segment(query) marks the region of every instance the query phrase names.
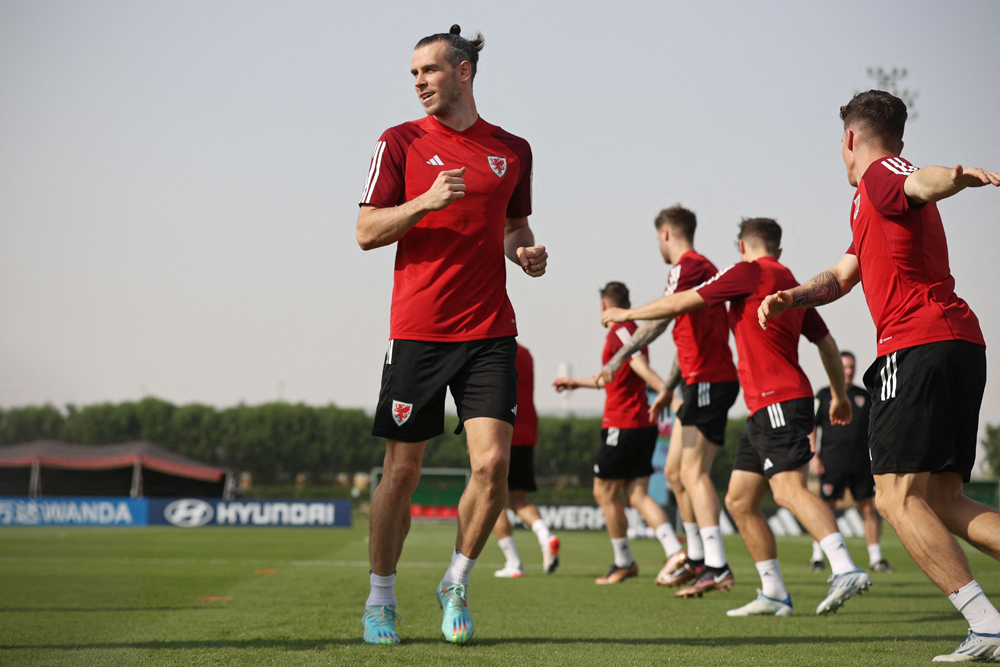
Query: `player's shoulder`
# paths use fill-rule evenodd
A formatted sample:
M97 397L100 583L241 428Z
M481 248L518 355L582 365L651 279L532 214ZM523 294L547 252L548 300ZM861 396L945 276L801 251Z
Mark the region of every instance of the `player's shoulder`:
M405 145L412 143L416 139L428 133L426 122L428 117L424 118L405 122L387 129L381 135L380 140Z
M484 120L484 130L495 139L503 143L519 153L525 152L530 153L530 146L527 140L500 127L489 123Z
M880 182L889 179L907 176L919 169L905 158L898 156L888 156L876 160L869 165L861 179L863 183L869 184L876 181Z

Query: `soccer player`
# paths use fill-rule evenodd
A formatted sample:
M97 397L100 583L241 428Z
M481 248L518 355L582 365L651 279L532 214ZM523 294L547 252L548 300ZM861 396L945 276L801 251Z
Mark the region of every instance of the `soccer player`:
M795 289L777 290L760 304L759 325L770 327L785 317L767 323L790 308L814 307L837 300L860 281L877 331L877 359L863 377L872 397L870 445L878 511L896 531L912 558L966 618L970 627L968 638L951 654L937 656L934 661L1000 660L1000 615L973 577L964 553L953 534L995 559L1000 558L1000 512L964 497L961 484L969 479L975 461L979 413L986 380L985 342L976 315L955 293L944 229L936 203L969 187L1000 186L1000 175L977 168L916 167L900 156L907 112L904 102L887 92L873 90L856 94L839 112L843 121L842 152L849 183L856 188L850 212L853 242L838 264Z
M837 502L844 497L845 489L849 488L863 520L870 568L873 572L892 572L893 570L882 556L880 541L880 518L874 507L875 485L872 474L868 443L868 431L871 400L866 390L853 384L856 364L855 354L846 350L841 352L848 398L852 405L853 417L848 425L833 425L828 417L832 395L830 387L824 387L817 392L817 406L815 424L821 431L820 448L816 448L816 429L809 435L815 454L810 463L810 471L820 477L820 496L833 511ZM812 571L824 570L823 553L818 543L814 541L810 566Z
M681 591L684 597L697 596L716 588L727 578L732 585L732 574L728 567L719 524L721 505L709 475L717 450L723 444L729 409L735 402L739 392L737 372L732 360L725 303L679 315L674 321L673 336L677 351L677 365L665 382L670 389L683 377L683 403L678 412L673 431L680 445L680 485L689 502L678 501L688 538L687 560L676 570L662 573L657 579L658 584L677 587L694 579L695 583ZM700 285L718 272L714 264L694 250L693 244L697 221L694 213L678 205L660 212L655 221L660 251L665 262L672 265L664 295L682 292ZM641 324L636 331L636 344L647 345L665 330L671 320L655 320ZM629 345L618 352L601 371L616 372L633 347L631 340ZM667 393L656 401L669 403L671 396ZM685 516L685 504L692 509L693 517ZM676 488L675 480L671 479L672 488Z
M773 219L759 218L742 220L739 236L740 261L695 288L665 296L633 310L609 309L602 315L604 324L640 319L671 318L729 300L729 323L735 338L739 358L738 373L750 416L737 449L726 504L757 567L763 586L757 598L743 607L727 612L731 616L793 614L792 602L781 576L774 536L759 506L769 487L777 504L790 510L821 545L831 564L833 575L828 595L817 608L817 614L826 614L839 608L848 598L871 585L870 577L853 564L830 508L806 488L807 465L812 456L808 437L813 425L813 394L808 380L798 363L798 340L801 334L817 345L833 389L830 413L832 423L847 423L852 411L845 395L844 376L837 345L816 311L801 311L770 331L762 331L757 322L756 308L764 297L777 289L798 285L790 271L779 263L781 228ZM732 578L716 572L716 588L731 588Z
M613 584L638 575L638 566L634 559L627 534L627 520L622 499L622 493L653 530L664 549L669 570L675 569L684 560L684 552L663 509L648 494L649 476L653 473L652 458L658 435L655 410L647 403L646 384L661 393L665 390L663 381L649 366L647 349L634 351L629 362L610 382L600 384L597 378L574 379L566 377L559 377L552 383L558 392L583 388L604 388L606 394L602 423L602 440L594 468L594 496L604 515L614 552L614 563L606 575L595 580L596 584ZM611 308L628 307L630 303L628 288L620 282L609 282L600 293L602 312ZM636 326L631 323L612 327L607 336L601 362L606 363L620 347L631 339Z
M511 445L509 471L507 481L508 494L507 505L528 525L537 537L543 556L543 571L551 575L559 565L560 540L549 531L535 505L528 502L526 494L537 490L533 466L534 448L537 442L538 420L533 401L534 376L532 356L526 348L518 343L516 356L518 409ZM506 558L505 566L500 570L495 571L494 576L502 578L519 578L523 576L523 569L506 512L502 510L493 529L499 545Z
M371 500L369 549L371 568L371 591L362 620L365 642L398 644L395 569L411 522L410 498L419 480L426 440L442 433L446 390L450 388L458 410L459 429L466 429L472 474L458 508L458 531L451 563L436 591L443 612L442 631L448 641L464 643L474 635L467 590L471 571L505 503L509 453L517 402L515 316L506 293L504 255L534 278L545 274L547 255L544 246L536 246L527 220L531 210L531 154L528 142L482 120L477 111L472 88L483 38L463 39L457 25L448 32L424 37L414 48L411 73L426 117L387 129L377 143L360 205L356 234L359 245L366 250L397 243L389 339L372 434L387 439L383 478Z

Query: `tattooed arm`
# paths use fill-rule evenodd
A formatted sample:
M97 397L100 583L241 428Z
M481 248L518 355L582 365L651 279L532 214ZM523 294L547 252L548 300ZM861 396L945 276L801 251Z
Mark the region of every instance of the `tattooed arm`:
M667 319L646 321L639 325L629 342L623 346L601 370L598 374L603 383L610 382L626 360L637 351L645 347L661 335L667 328L671 320Z
M823 305L836 300L851 290L860 280L859 266L857 256L852 254L845 254L835 267L816 276L805 283L787 291L780 291L766 297L762 302L758 310L758 319L761 327L767 329L767 320L780 316L787 308L805 308Z

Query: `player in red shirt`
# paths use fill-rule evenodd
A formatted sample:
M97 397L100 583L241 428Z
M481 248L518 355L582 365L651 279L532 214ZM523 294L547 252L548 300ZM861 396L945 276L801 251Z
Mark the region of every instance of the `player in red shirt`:
M656 399L657 407L671 403L673 386L679 381L684 382L683 400L674 425L675 442L681 444L669 452L666 471L678 500L688 540L687 560L672 572L665 569L657 579L657 584L676 586L701 578L707 565L719 573L728 570L719 522L721 508L717 494L709 475L715 455L724 441L729 409L736 400L739 392L737 372L732 360L725 303L718 304L675 317L673 336L677 351L677 364L665 383L669 390ZM693 243L697 221L694 213L678 205L661 211L655 221L661 254L665 262L674 266L669 273L665 296L699 286L718 272L714 264L694 250ZM636 331L636 340L623 347L601 371L605 373L615 372L633 350L646 345L666 330L669 320L645 322ZM683 591L685 596L703 593L697 583Z
M872 398L870 450L878 510L893 527L914 560L968 620L971 634L952 654L935 657L935 661L1000 660L1000 616L973 577L966 557L953 534L994 558L1000 557L1000 512L964 497L961 484L968 480L975 460L979 413L986 380L985 343L975 314L955 293L944 229L935 203L969 187L1000 186L1000 175L977 168L916 167L900 156L907 112L904 102L884 91L870 91L857 94L840 112L843 121L842 152L850 184L857 188L851 206L852 245L837 265L795 289L779 291L765 299L758 312L761 327L790 308L818 306L836 300L860 282L877 330L878 357L863 378Z
M808 437L814 421L812 387L798 363L798 340L801 334L817 345L833 389L830 411L832 423L848 423L852 412L845 394L845 380L837 346L819 315L814 310L802 311L767 333L757 325L757 307L763 298L777 289L798 285L790 271L779 263L781 227L769 218L746 219L740 224L739 246L742 260L695 288L663 297L633 310L608 309L601 320L607 325L630 320L672 318L729 300L728 320L737 345L739 378L750 414L736 453L726 503L757 566L763 587L757 599L727 615L791 615L792 603L781 576L774 537L759 505L769 486L778 505L790 510L821 545L831 564L834 576L828 596L817 606L818 615L834 611L856 593L871 586L870 577L853 564L831 510L806 488L807 467L812 455ZM702 592L732 585L732 574L707 568L697 584Z
M410 498L419 480L426 440L442 433L446 390L450 389L467 435L472 475L458 507L458 534L451 562L436 592L443 611L442 631L448 641L465 643L474 632L466 591L469 575L505 503L510 442L517 408L515 317L506 293L504 255L534 278L545 273L547 255L543 246L536 246L527 220L531 210L531 151L526 141L484 121L477 112L472 88L483 36L467 41L453 25L450 32L422 38L413 51L411 74L426 117L385 130L376 145L361 201L357 227L357 243L366 250L397 243L389 344L383 368L382 385L372 434L387 439L383 478L371 500L370 535L371 591L362 620L366 643L398 643L394 573L410 523Z
M531 529L537 537L543 556L543 571L551 575L559 565L560 540L549 531L535 504L528 502L526 494L537 490L533 466L534 450L538 435L538 420L533 401L534 377L532 356L526 348L518 343L516 360L518 397L518 411L511 444L510 461L507 483L508 493L507 504ZM498 543L506 558L505 566L493 574L501 578L519 578L523 576L523 568L506 512L501 512L494 528Z
M649 476L653 473L652 458L658 435L655 412L647 402L646 384L662 394L664 387L663 381L648 365L648 351L644 348L633 353L628 364L618 372L610 382L600 384L596 378L574 379L566 377L557 378L553 384L557 391L603 387L606 394L601 433L602 441L594 468L594 496L604 515L614 552L614 563L606 575L595 580L597 584L613 584L638 575L638 567L633 557L627 533L627 521L622 500L623 491L631 505L653 529L665 552L668 567L674 569L684 560L684 552L663 509L648 494ZM613 327L607 336L601 362L606 363L633 336L635 325L630 323ZM629 291L623 283L611 282L601 291L601 311L629 306Z

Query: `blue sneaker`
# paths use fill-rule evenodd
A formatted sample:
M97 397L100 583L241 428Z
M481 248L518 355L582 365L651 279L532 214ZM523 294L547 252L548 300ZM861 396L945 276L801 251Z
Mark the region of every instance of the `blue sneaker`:
M469 607L469 603L465 585L450 583L442 583L438 588L436 595L439 605L443 609L442 632L447 641L455 643L466 643L473 637L474 626Z
M400 640L396 627L401 624L401 618L397 613L394 606L367 606L362 619L363 635L364 642L374 644L399 644Z
M828 595L818 606L815 612L819 615L826 615L831 612L835 612L851 597L869 589L872 583L869 575L860 569L838 575L832 575L828 580L831 584Z
M1000 661L1000 634L977 634L970 629L968 637L956 650L949 654L936 656L932 662L964 662L979 661L983 662L994 661Z

